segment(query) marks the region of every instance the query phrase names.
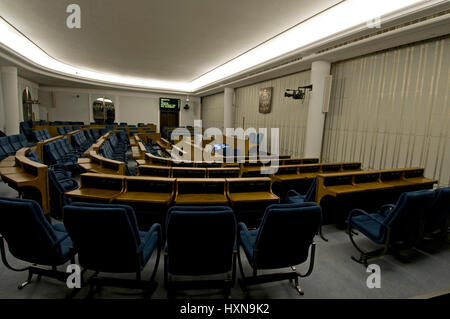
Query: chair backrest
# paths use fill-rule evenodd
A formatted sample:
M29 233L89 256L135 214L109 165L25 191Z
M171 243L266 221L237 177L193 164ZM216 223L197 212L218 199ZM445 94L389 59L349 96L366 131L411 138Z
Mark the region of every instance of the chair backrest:
M430 210L433 201L435 196L435 192L428 190L422 190L418 191L408 192L402 193L394 208L391 211L384 219L384 223L392 228L392 232L391 241L401 241L405 243L405 245L415 244L422 234L423 229L422 228L425 213Z
M317 233L321 222L321 210L320 206L311 204L307 205L294 203L295 204L274 204L267 207L256 238L254 255L255 257L253 267L260 269L282 268L297 265L307 260L309 249L314 237Z
M42 162L36 150L32 150L31 152L28 152L27 157L30 159L35 162L42 163Z
M313 201L315 200L315 196L317 184L317 178L314 178L306 194L305 195L305 201Z
M32 131L32 135L34 140L36 141L40 141L40 138L39 131Z
M19 136L19 140L23 148L24 147L29 147L29 144L26 138L23 134L20 134Z
M8 154L4 151L2 147L0 145L0 161L6 158L7 156L8 158Z
M96 129L90 129L90 131L95 140L98 140L100 136L98 130Z
M0 197L0 232L7 242L10 253L17 258L32 263L47 265L56 263L61 252L60 246L55 244L57 237L52 227L45 217L38 203L33 200Z
M0 137L0 146L6 153L10 155L14 155L15 154L15 150L14 149L11 145L9 141L7 136L3 137Z
M90 142L94 142L95 141L90 131L91 130L84 130L84 133L86 137Z
M445 188L439 188L435 190L435 197L432 204L430 209L425 213L425 232L427 233L432 232L439 229L445 225L446 220L450 215L450 186Z
M177 206L169 209L166 221L166 230L169 273L177 275L204 275L219 274L229 272L232 266L232 253L235 245L236 227L236 223L235 216L231 208L219 206L201 207L193 207Z
M141 243L134 211L130 206L123 205L99 204L77 202L64 207L64 223L78 252L79 262L82 267L93 270L107 272L136 272L137 258L136 252L140 249Z
M12 136L8 136L8 140L11 146L13 147L14 151L17 151L22 148L22 146L19 139L19 135L10 135Z

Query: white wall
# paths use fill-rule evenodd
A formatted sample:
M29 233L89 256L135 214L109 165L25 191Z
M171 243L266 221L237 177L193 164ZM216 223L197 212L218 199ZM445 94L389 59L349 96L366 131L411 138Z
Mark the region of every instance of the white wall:
M201 113L201 105L199 97L190 97L190 101L186 102L186 95L179 95L148 93L140 93L124 91L112 90L78 89L70 88L40 87L41 94L49 113L49 120L54 121L81 121L88 123L93 121L92 106L93 101L100 97L105 97L110 99L115 103L116 111L116 122L126 122L130 124L145 123L152 123L157 125L159 131L159 98L164 97L181 99L180 124L182 126L193 125L195 119L200 119ZM190 105L189 111L182 109L186 103Z
M49 109L49 121L81 121L89 123L89 94L85 93L59 92L53 92L53 96L55 107Z
M202 125L204 129L212 127L215 127L223 130L224 122L224 92L204 97L202 103L202 121L203 121Z

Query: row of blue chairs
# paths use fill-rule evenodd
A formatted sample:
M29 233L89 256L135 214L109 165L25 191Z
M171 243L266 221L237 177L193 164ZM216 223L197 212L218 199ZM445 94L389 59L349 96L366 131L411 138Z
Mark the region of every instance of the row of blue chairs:
M68 141L66 137L52 142L48 143L44 146L44 153L45 163L50 166L54 166L61 167L66 170L76 171L78 167L77 164L77 160L80 154Z
M23 134L19 134L15 135L0 137L0 161L9 156L13 156L20 149L24 147L29 147L29 143L28 142Z
M37 142L46 140L51 138L51 136L47 129L42 129L44 130L36 130L32 132L33 138L34 141Z
M127 149L127 145L123 142L119 141L115 133L111 133L108 138L103 144L99 151L99 154L106 158L115 160L127 163L127 157L126 153Z
M396 254L399 251L415 247L425 236L429 236L434 233L439 231L447 240L450 216L450 187L445 188L439 188L433 191L428 190L424 190L402 193L396 204L390 204L384 205L376 212L371 214L361 209L353 209L349 214L347 221L347 229L351 242L360 253L360 258L351 257L352 259L360 263L367 265L369 259L382 256L390 251ZM359 231L376 244L382 245L383 247L374 251L367 252L360 248L354 240L355 230Z
M59 126L61 127L57 127L57 130L60 135L65 135L71 132L72 130L73 129L68 126Z
M62 218L62 209L64 205L71 203L71 201L69 198L65 198L64 193L75 189L79 186L77 181L72 178L72 173L68 170L63 167L55 165L48 169L49 192L50 194L50 208L51 216L58 218ZM35 150L28 152L27 157L31 160L39 163L43 163Z
M92 145L93 141L88 140L86 137L85 133L83 133L83 130L72 135L71 140L73 145L77 152L82 153L84 152Z
M250 230L242 223L237 224L233 209L224 206L196 207L182 206L169 208L166 218L166 242L162 243L162 229L159 223L154 224L146 231L139 231L134 210L129 206L121 205L83 203L72 203L64 207L64 224L50 224L35 201L0 197L0 248L3 262L9 269L18 270L8 264L3 239L8 243L9 251L14 257L32 264L51 266L53 270L44 270L40 267L30 266L19 271L28 271L28 280L18 287L23 288L31 282L33 275L53 277L65 281L69 274L55 270L57 266L70 262L74 263L77 254L80 267L95 272L86 283L90 285L106 285L148 289L154 289L156 285L154 281L160 258L160 251L164 249L164 283L170 297L179 288L219 285L224 289L224 293L227 298L236 278L236 259L238 259L241 275L240 284L245 291L249 285L273 281L286 280L293 281L298 292L304 294L298 283L298 278L308 276L313 270L315 251L314 238L319 228L321 217L321 208L313 203L289 204L277 204L269 206L258 229ZM141 276L142 270L156 251L156 259L150 281L142 281ZM136 273L136 280L100 277L98 273ZM224 275L218 280L206 280L180 281L173 276L203 276ZM253 273L247 277L244 272L239 251L241 246ZM267 274L259 274L260 270L285 268L292 267L289 272ZM304 263L309 259L309 268L305 275L294 270L296 265Z

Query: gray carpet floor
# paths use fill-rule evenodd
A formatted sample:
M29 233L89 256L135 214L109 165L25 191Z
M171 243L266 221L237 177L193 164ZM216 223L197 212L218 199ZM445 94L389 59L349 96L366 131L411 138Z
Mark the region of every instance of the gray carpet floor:
M344 231L336 229L333 225L326 225L323 230L328 242L316 236L316 262L312 275L299 281L305 293L304 297L300 296L288 281L268 283L250 287L247 296L242 291L237 283L232 290L231 295L232 299L298 299L319 298L323 299L344 298L410 298L450 290L450 245L440 240L426 240L416 249L409 251L401 261L392 256L388 255L370 262L380 265L381 272L381 288L369 289L365 283L369 274L365 267L351 260L350 256L357 256L357 252L351 244L347 235ZM26 298L38 299L43 298L64 298L73 292L63 283L53 279L43 277L40 281L36 281L22 290L17 290L17 285L26 279L26 273L13 272L0 263L0 299L7 298L17 299ZM109 287L105 287L95 294L95 298L144 298L142 292L138 290ZM221 290L197 290L181 291L177 294L177 298L213 298L222 298ZM152 298L161 299L167 298L166 292L163 286L163 261L161 257L156 279L159 284ZM0 196L16 197L18 193L0 181ZM149 278L155 261L155 256L152 256L143 273L143 278ZM372 243L360 234L355 240L364 247L375 248ZM13 266L22 266L27 265L8 254L8 258ZM85 298L88 294L88 288L83 288L74 298ZM245 271L248 276L251 272L245 257L241 252ZM308 262L297 267L298 271L305 272L308 266ZM134 278L134 275L110 275L122 278ZM65 265L58 268L65 271ZM92 274L87 271L86 275Z

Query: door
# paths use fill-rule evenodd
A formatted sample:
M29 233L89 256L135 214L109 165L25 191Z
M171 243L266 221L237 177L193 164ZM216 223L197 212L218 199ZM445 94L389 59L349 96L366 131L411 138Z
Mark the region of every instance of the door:
M163 135L165 131L164 128L167 127L179 127L179 110L173 111L160 110L160 131Z

